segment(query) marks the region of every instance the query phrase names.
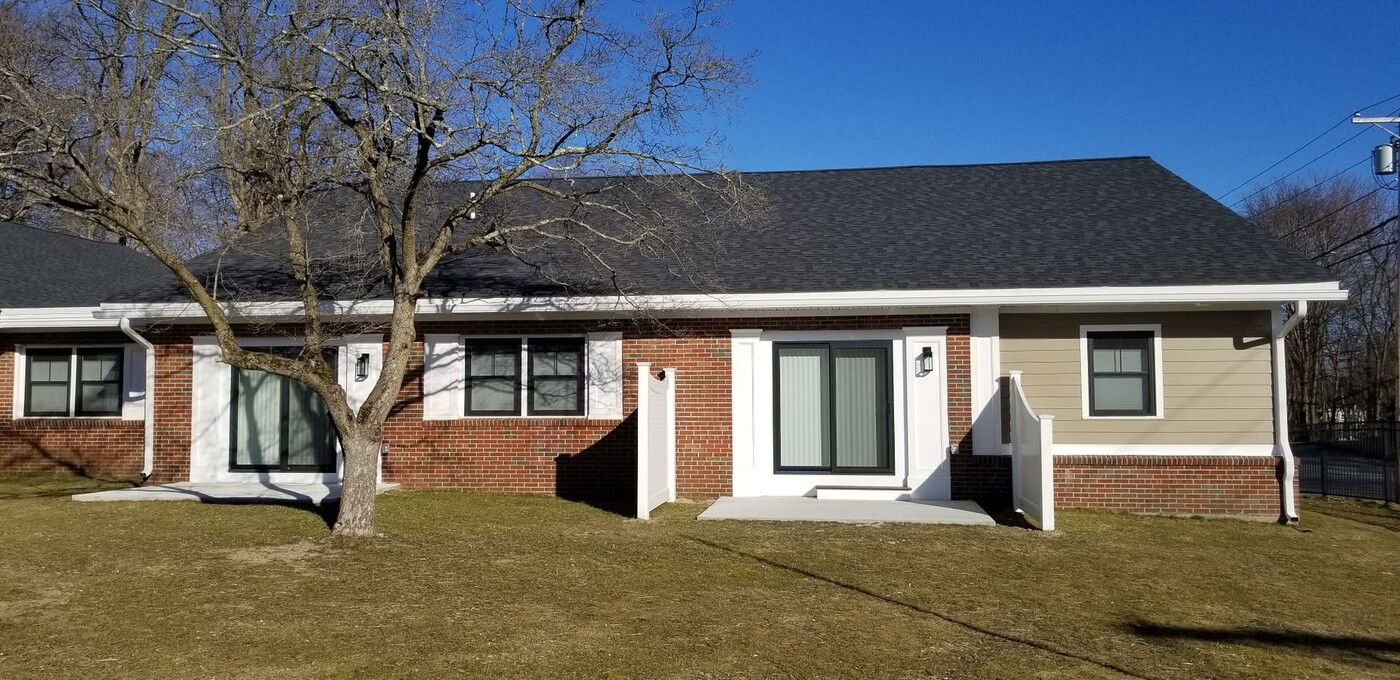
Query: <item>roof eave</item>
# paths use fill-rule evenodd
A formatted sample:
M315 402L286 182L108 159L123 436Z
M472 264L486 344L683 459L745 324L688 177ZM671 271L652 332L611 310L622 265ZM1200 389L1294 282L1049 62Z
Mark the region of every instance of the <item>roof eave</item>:
M1299 300L1316 301L1342 301L1348 296L1338 281L1280 284L1189 286L912 290L840 291L788 293L749 293L548 297L429 298L419 301L416 312L425 315L601 313L605 314L674 312L813 311L857 308L875 310L951 307L1105 305L1125 304L1142 305L1232 303L1280 304ZM99 319L182 319L203 318L203 310L195 303L105 303L92 315ZM304 308L300 302L223 302L224 310L233 318L294 318L302 315ZM387 316L393 308L390 300L326 301L320 310L326 315L360 317Z

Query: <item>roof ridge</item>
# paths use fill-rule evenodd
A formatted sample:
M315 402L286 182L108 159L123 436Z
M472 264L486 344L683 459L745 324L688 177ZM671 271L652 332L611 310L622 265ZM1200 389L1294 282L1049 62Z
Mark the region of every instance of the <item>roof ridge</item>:
M789 174L831 172L844 172L938 168L958 168L1064 164L1101 162L1131 160L1154 160L1150 155L1128 155L1124 156L1114 156L997 162L930 164L913 164L878 166L863 166L839 168L816 168L781 170L763 170L755 171L735 170L740 174L748 175L759 174Z

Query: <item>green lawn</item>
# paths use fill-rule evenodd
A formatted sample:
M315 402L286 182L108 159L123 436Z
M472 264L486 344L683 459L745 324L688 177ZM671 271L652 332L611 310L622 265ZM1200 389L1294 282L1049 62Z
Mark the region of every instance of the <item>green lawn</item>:
M396 676L729 678L764 677L1315 677L1400 676L1400 513L1362 502L1308 501L1300 528L1232 520L1194 520L1065 511L1053 536L1011 527L863 526L695 522L701 504L668 505L653 522L639 522L552 498L433 492L393 493L380 498L383 539L364 546L329 543L323 518L302 508L171 503L74 503L63 497L78 481L0 480L0 677L379 677Z

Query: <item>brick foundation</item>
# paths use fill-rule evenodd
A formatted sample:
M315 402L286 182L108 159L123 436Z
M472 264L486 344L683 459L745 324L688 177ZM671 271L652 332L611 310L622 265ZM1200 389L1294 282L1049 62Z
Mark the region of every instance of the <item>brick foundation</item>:
M1278 518L1280 509L1279 460L1271 457L1225 456L1056 456L1054 479L1057 508L1087 508L1149 513L1207 515L1234 515Z

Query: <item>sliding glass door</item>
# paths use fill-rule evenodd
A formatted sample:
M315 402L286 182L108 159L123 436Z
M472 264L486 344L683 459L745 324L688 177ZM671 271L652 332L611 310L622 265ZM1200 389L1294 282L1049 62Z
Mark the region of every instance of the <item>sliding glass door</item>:
M841 342L821 343L803 342L799 343L775 343L775 407L776 469L780 471L860 473L892 472L892 404L890 362L891 348L888 342Z
M260 371L232 368L230 469L236 471L335 472L335 433L323 400L304 384L288 378ZM335 366L335 351L329 351L327 359Z

